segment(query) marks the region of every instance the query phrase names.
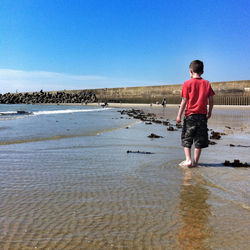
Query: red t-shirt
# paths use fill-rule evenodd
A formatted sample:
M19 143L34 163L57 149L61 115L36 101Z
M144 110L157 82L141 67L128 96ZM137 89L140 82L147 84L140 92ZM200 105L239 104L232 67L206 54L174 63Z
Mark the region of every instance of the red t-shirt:
M204 78L192 78L184 82L182 89L182 97L187 99L186 109L185 112L185 116L188 116L192 114L207 114L207 101L209 96L211 96L215 95L215 94L208 81L203 79Z

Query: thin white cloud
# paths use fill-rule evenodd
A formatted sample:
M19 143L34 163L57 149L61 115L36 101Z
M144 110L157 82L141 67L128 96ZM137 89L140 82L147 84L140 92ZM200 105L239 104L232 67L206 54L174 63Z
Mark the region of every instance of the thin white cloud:
M109 77L104 76L86 75L76 75L53 72L39 71L29 71L6 69L0 69L0 93L13 92L39 91L42 89L45 91L59 90L70 89L89 89L100 88L121 87L136 86L151 85L155 85L155 82L147 81L143 81L123 79L117 79Z

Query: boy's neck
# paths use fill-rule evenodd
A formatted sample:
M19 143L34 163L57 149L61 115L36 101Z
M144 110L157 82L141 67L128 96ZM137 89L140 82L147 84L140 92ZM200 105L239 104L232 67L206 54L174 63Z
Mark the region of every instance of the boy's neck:
M201 78L201 75L197 74L198 73L193 73L191 76L191 78Z
M201 78L201 76L203 73L203 72L199 74L195 72L194 73L192 69L189 70L190 76L192 78Z

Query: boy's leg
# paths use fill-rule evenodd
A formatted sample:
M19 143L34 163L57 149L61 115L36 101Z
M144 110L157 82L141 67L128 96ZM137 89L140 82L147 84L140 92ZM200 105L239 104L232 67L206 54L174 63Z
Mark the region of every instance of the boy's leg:
M199 166L198 165L198 164L200 156L202 149L208 147L208 135L207 120L206 115L197 115L197 127L196 134L194 140L195 147L194 152L193 167Z
M194 151L194 156L193 165L191 166L196 167L198 166L198 164L199 160L202 149L198 148L195 148Z
M182 161L179 165L179 166L184 167L190 167L192 166L191 153L191 148L185 147L184 146L184 151L186 158L186 160Z
M191 148L185 147L184 146L184 151L186 159L185 164L186 166L190 167L192 165L191 152Z
M191 153L191 148L193 143L193 139L195 130L195 127L193 123L192 116L188 116L190 117L185 117L184 120L182 131L181 139L182 141L182 146L184 147L184 151L186 160L180 163L181 166L185 166L190 167L192 166Z

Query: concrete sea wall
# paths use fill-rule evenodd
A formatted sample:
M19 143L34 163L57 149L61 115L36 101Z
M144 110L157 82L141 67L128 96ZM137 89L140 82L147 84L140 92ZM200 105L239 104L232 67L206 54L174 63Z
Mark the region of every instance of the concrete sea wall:
M161 102L163 98L167 98L167 104L178 104L181 100L181 92L182 84L176 84L174 85L146 86L142 87L112 88L95 89L75 90L56 91L42 92L44 91L28 93L9 93L2 95L0 93L0 103L26 103L30 104L39 103L76 103L95 102L97 101L102 102L135 103L152 103ZM239 81L219 82L210 82L216 94L214 98L215 104L222 105L250 105L250 80L243 80Z
M166 98L168 104L175 104L180 103L181 99L181 94L182 84L178 84L174 85L149 86L141 87L115 88L99 89L92 90L96 95L97 99L101 101L115 102L132 103L150 103L161 102L163 98ZM211 82L212 87L216 94L214 98L216 104L227 105L250 105L250 80L245 80L241 81L219 82Z

